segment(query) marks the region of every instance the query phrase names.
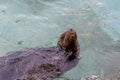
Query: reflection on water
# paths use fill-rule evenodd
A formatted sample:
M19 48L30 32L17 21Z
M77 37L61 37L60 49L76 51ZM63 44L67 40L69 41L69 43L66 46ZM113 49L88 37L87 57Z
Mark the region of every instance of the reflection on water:
M89 76L93 74L99 75L106 78L116 77L118 75L120 68L120 63L119 65L120 57L120 36L119 28L120 30L119 23L120 18L119 13L120 13L119 4L120 0L115 0L114 2L111 0L4 0L0 0L0 52L1 50L0 56L4 56L8 52L17 50L21 50L27 47L47 47L56 45L58 39L60 34L64 31L69 28L73 28L74 29L78 32L78 36L81 48L81 52L82 58L77 66L62 76L60 79L64 79L62 77L68 77L66 78L76 79Z

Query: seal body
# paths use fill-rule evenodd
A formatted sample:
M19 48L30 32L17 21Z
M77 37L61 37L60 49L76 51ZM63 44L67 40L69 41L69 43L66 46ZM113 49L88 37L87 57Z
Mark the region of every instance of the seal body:
M65 33L64 32L64 39L62 34L61 36L59 40L58 42L58 46L56 46L48 48L33 48L25 49L24 51L20 51L12 52L13 53L9 55L4 57L1 57L0 60L1 65L0 70L0 80L39 80L37 79L44 80L53 80L55 77L60 76L60 75L74 67L78 63L79 59L77 58L80 50L79 51L79 46L77 42L76 43L77 39L76 37L75 42L71 40L75 37L70 38L70 37L68 38L72 39L70 40L66 37L70 36L72 34L65 34L67 33L71 33L72 30L68 29ZM67 41L66 45L66 42L62 42L63 41ZM73 44L74 42L75 44L75 45ZM67 39L68 39L68 41L67 40L65 40ZM64 45L62 44L64 43Z

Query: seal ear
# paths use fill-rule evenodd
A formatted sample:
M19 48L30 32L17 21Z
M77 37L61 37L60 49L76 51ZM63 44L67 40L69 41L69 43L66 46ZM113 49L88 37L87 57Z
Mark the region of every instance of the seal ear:
M57 45L58 43L58 47L59 45L62 49L65 44L64 37L65 39L66 32L65 32L63 33L62 33L59 39Z

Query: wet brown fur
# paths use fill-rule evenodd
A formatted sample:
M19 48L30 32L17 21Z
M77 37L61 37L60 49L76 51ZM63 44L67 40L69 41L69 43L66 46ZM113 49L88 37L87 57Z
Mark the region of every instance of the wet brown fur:
M76 31L72 29L68 29L66 32L62 33L60 38L58 42L58 45L67 52L72 52L71 56L71 60L72 59L76 58L74 57L77 56L76 54L78 47L77 35Z

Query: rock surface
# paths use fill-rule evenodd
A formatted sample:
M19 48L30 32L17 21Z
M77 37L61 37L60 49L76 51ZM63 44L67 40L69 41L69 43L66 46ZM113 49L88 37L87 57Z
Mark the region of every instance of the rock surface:
M23 50L25 51L20 51L12 52L12 54L0 58L0 80L52 80L58 76L59 76L72 68L78 63L79 59L77 57L79 56L80 48L79 50L79 45L77 41L77 36L76 32L72 29L68 29L67 31L62 34L58 42L58 45L54 47L46 48L30 48Z

